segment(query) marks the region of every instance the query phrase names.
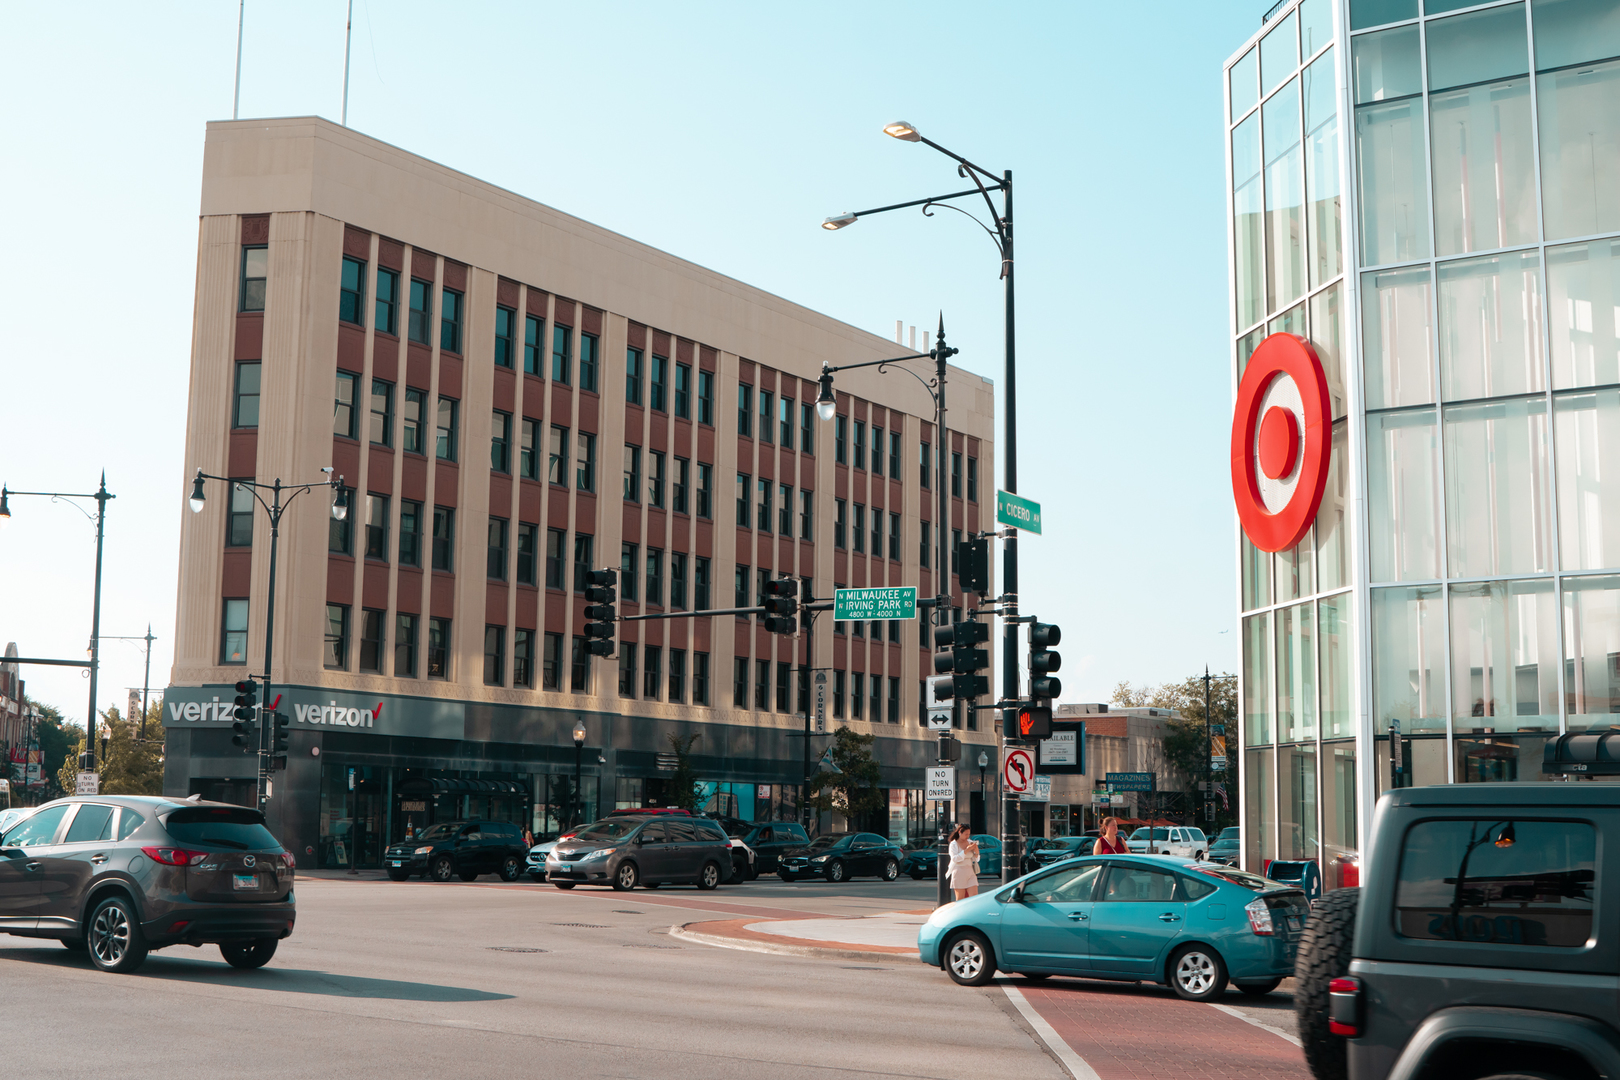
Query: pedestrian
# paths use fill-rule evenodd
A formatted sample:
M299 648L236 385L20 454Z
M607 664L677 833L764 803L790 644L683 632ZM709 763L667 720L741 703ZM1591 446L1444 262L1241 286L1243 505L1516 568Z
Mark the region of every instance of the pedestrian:
M955 900L961 900L975 895L977 891L976 865L979 854L979 845L971 839L969 827L965 824L960 824L950 833L948 882Z
M534 845L534 838L530 827L525 826L523 830L523 840L526 848L532 848Z
M1092 855L1129 854L1126 843L1118 836L1119 819L1113 817L1106 817L1103 823L1102 833L1096 842L1092 851Z

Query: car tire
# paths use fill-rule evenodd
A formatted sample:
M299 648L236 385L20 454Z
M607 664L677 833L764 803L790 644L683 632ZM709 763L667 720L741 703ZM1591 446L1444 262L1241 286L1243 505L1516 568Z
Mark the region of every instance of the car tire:
M1196 861L1204 861L1206 853L1200 852L1193 852L1192 858Z
M273 938L261 938L247 943L221 943L220 948L222 956L230 966L240 969L254 969L264 966L275 954L279 940Z
M461 881L466 882L473 882L480 874L474 870L461 870L458 875Z
M390 868L387 872L388 878L392 881L399 882L407 880L409 875L407 871L400 869L394 869Z
M759 871L756 864L749 864L748 871L747 880L757 880L759 876Z
M149 951L132 902L122 896L114 895L99 902L90 918L87 945L92 962L100 970L115 973L128 973L140 968Z
M619 868L615 871L612 881L612 887L617 891L632 891L636 886L639 879L639 871L635 863L626 860L620 864Z
M826 879L832 883L841 883L847 880L848 874L844 863L840 860L835 859L828 864L824 872Z
M574 888L576 883L574 882L554 882L555 887L562 890L570 890Z
M1217 950L1202 944L1191 944L1180 948L1173 952L1166 967L1166 980L1177 995L1185 1000L1200 1002L1216 1000L1224 993L1228 983L1227 969Z
M897 880L899 875L899 863L895 860L891 858L884 863L882 871L882 880L890 882Z
M944 953L944 966L951 979L959 985L975 987L985 985L993 978L996 969L993 950L988 941L976 932L969 931L950 938L946 943Z
M1262 982L1234 983L1237 989L1244 994L1257 997L1266 995L1274 991L1281 982L1280 977Z
M499 872L500 879L507 882L514 882L520 877L523 871L523 861L514 855L509 855L503 860Z
M719 886L721 879L721 873L719 865L712 861L707 861L703 866L698 877L697 886L700 890L707 891L714 890Z
M1297 1028L1304 1056L1312 1074L1320 1080L1348 1080L1348 1046L1345 1038L1330 1033L1328 1020L1329 986L1332 980L1347 975L1351 959L1359 899L1359 888L1342 888L1328 893L1312 910L1299 943L1294 972L1296 980L1294 995Z
M432 880L439 882L448 882L455 874L455 867L453 859L449 856L441 855L431 862L429 868L429 875Z

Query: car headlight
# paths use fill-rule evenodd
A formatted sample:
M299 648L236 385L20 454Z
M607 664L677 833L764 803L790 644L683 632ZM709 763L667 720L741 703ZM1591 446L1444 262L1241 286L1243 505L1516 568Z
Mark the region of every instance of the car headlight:
M826 855L822 855L811 858L809 861L815 863L825 862L830 857Z
M414 849L414 854L421 855L430 853L433 849L431 846L422 846Z
M585 855L578 861L592 861L604 858L614 853L618 849L614 848L605 848L596 850Z

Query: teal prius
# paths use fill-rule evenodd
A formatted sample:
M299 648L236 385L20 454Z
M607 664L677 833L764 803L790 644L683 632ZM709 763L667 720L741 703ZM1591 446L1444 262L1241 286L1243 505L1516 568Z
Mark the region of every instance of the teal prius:
M1223 865L1163 855L1081 857L1065 860L990 892L937 908L918 933L920 960L943 969L960 985L983 985L998 971L1040 978L1056 975L1166 984L1184 999L1202 1001L1218 998L1230 983L1248 994L1267 994L1292 972L1296 948L1310 910L1303 891L1254 874Z

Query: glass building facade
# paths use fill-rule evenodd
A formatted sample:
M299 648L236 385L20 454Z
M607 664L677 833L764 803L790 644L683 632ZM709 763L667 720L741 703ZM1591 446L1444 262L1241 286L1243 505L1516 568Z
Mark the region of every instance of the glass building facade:
M1392 783L1391 732L1399 732L1403 784L1539 779L1548 738L1620 722L1620 355L1620 0L1304 0L1279 6L1226 66L1233 387L1261 339L1280 330L1309 338L1322 361L1332 405L1332 469L1314 528L1292 551L1260 552L1239 532L1241 648L1238 783L1248 867L1278 858L1318 860L1329 888L1348 882L1377 794Z

